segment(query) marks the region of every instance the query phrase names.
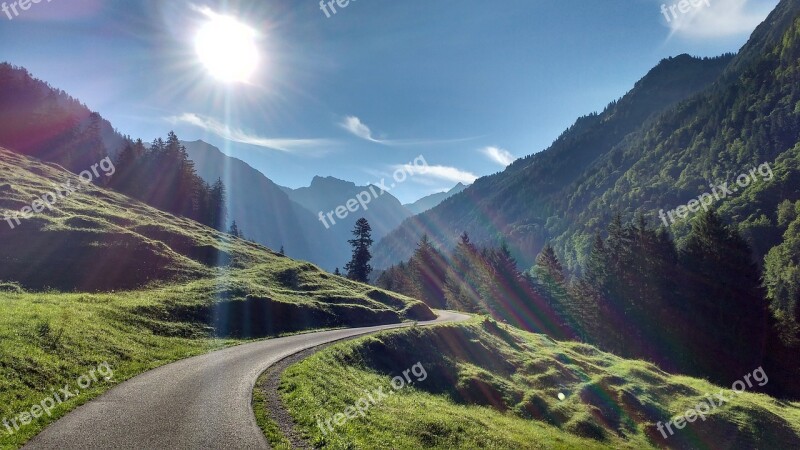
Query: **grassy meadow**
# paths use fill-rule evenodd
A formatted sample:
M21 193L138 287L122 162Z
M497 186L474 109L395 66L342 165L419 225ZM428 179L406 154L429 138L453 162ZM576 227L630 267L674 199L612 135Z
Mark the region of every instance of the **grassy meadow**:
M89 388L12 434L0 423L0 448L17 448L57 418L126 379L169 362L232 345L296 332L433 318L433 313L418 301L326 273L310 263L296 261L248 241L235 238L192 221L167 214L119 194L94 186L87 186L11 229L4 220L0 225L0 365L0 420L15 418L68 384L74 389L77 379L106 361L114 372L114 381L93 383ZM53 164L46 164L0 149L0 216L11 214L69 179L74 187L78 178Z
M281 379L281 395L302 434L318 449L390 448L401 449L428 448L448 449L631 448L796 448L800 443L800 403L785 402L754 392L730 395L730 387L725 388L730 401L707 415L707 421L696 420L665 441L654 425L659 421L667 421L723 389L700 379L667 374L648 362L626 360L579 343L557 342L543 336L520 331L479 317L469 323L390 331L332 346L288 368ZM318 426L318 418L323 421L357 402L366 392L381 386L389 387L391 379L418 362L425 367L428 378L396 392L367 412L324 435Z

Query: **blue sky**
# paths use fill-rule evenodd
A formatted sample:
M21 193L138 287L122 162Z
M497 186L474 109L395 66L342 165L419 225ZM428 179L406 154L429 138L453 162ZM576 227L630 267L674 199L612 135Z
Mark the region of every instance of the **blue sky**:
M356 0L328 18L317 0L278 0L228 1L43 0L11 18L0 12L0 59L28 68L34 75L70 93L107 118L123 133L149 141L174 129L183 140L202 139L251 164L279 184L292 187L307 186L314 175L333 176L363 184L377 182L421 154L433 169L399 185L392 193L405 202L502 170L509 160L542 151L579 116L599 110L625 92L662 58L685 53L706 57L737 50L779 0L708 0L684 12L668 13L678 1L648 0L504 0L500 1L454 0ZM247 82L225 83L213 78L197 56L195 40L199 29L219 14L232 16L253 30L259 66Z

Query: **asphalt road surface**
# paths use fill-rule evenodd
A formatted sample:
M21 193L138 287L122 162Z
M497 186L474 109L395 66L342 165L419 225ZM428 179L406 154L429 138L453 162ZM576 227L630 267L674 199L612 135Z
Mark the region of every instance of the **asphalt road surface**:
M303 350L342 339L410 325L410 323L320 332L273 339L237 346L176 362L145 373L123 383L52 424L27 444L25 449L237 449L269 449L269 445L256 423L251 403L253 389L258 377L272 364ZM440 310L438 320L418 323L424 325L467 320L469 316Z

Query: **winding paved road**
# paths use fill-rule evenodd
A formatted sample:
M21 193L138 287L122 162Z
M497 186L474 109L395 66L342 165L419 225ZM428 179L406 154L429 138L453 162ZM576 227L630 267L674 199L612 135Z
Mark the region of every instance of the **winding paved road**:
M330 342L389 329L410 326L406 323L381 326L320 332L273 339L237 346L176 362L145 373L123 383L52 424L27 444L24 449L159 449L269 449L269 445L256 423L251 403L253 389L258 377L271 365L295 353ZM438 319L420 325L463 321L470 317L460 314L440 311Z

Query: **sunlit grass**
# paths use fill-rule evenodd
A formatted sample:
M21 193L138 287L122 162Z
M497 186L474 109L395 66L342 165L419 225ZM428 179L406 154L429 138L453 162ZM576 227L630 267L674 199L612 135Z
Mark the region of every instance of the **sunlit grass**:
M14 448L20 446L53 420L116 384L140 373L170 362L232 344L231 340L209 339L190 339L160 336L143 330L132 322L126 322L123 318L126 305L143 302L144 293L125 295L45 294L0 294L0 418L11 419L39 403L52 392L68 384L74 388L78 377L85 374L102 362L108 362L114 372L113 382L103 381L93 384L91 388L54 409L52 417L44 416L12 435L3 426L0 432L0 448Z
M800 446L800 405L749 392L742 393L710 414L707 421L691 423L664 442L654 425L659 420L667 421L722 389L703 380L666 374L647 362L619 358L583 344L555 342L547 338L488 322L391 331L334 346L292 366L282 375L281 394L300 430L315 447L337 449L362 448L495 448L504 449L565 448L651 448L664 445L700 448L723 446L727 448L790 448ZM418 360L426 367L430 378L398 392L368 411L366 417L350 420L326 435L319 429L317 419L326 419L354 404L367 390L382 386Z
M46 210L12 229L4 222L0 223L0 382L0 419L12 419L68 384L75 386L76 379L106 361L115 373L113 382L97 382L79 396L54 409L52 417L43 416L11 435L0 422L0 448L17 448L55 419L120 382L155 367L187 357L255 339L313 330L420 319L432 313L420 302L326 273L312 264L287 258L255 243L237 239L184 218L175 217L114 192L92 186L59 201L51 212ZM12 213L68 179L78 184L77 177L58 168L0 149L0 215ZM76 290L68 287L86 279L93 280L95 293L63 293L47 287L66 286L63 291ZM23 281L27 281L28 291L6 280ZM117 279L133 286L125 289L115 286Z

